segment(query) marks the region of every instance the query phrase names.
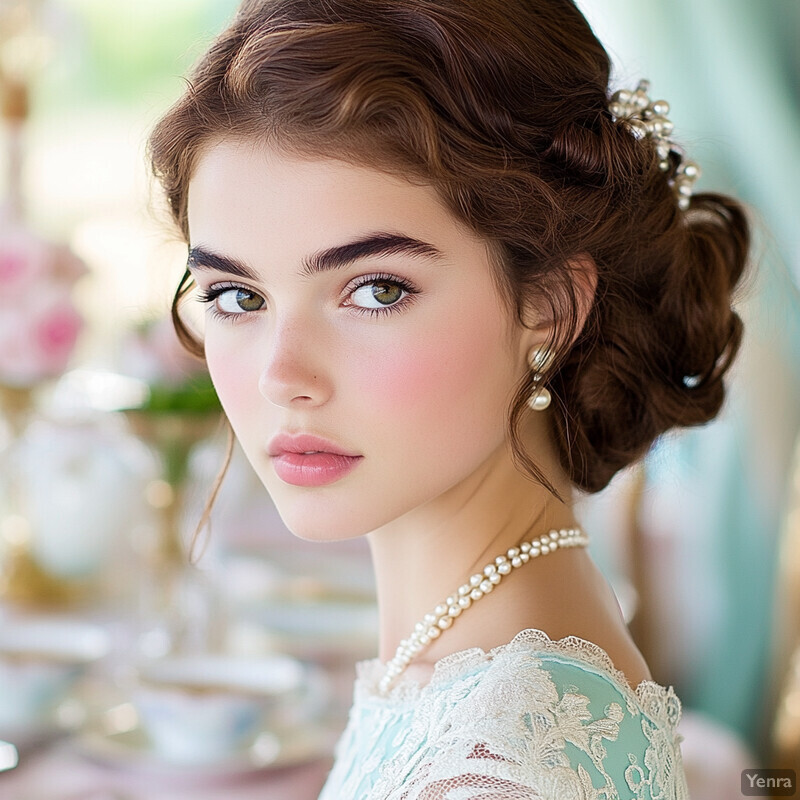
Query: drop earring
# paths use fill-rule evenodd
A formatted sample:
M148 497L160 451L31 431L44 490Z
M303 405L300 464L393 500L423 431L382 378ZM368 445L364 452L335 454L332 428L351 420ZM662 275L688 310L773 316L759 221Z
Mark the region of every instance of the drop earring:
M551 394L548 389L540 385L546 371L551 364L553 355L551 351L543 347L532 348L528 355L528 363L533 372L534 389L527 402L530 408L536 411L542 411L549 407L551 400Z

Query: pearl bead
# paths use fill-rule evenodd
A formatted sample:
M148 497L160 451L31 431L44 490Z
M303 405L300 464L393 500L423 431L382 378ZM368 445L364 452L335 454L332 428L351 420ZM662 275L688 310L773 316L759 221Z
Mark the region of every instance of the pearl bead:
M652 104L653 112L662 116L666 116L670 110L670 106L668 102L663 100L659 100Z
M623 90L616 91L609 100L608 109L614 121L623 120L628 126L633 136L637 139L649 138L656 151L659 170L667 174L678 164L677 172L685 174L685 167L679 166L684 159L683 149L671 139L675 124L666 116L670 111L670 104L663 100L649 101L649 81L641 80L635 91ZM678 207L684 210L689 207L693 187L682 188L683 184L668 177L667 181L677 200ZM698 176L691 174L693 180Z
M531 559L556 549L560 546L588 545L588 538L578 529L564 529L560 531L552 531L534 540L509 549L507 555L500 555L481 572L471 576L469 583L463 585L443 603L438 604L435 609L424 616L422 621L417 623L409 637L401 641L393 658L388 662L385 674L379 683L380 691L386 693L396 677L405 670L410 661L453 624L454 620L476 601L493 590L501 581L502 577Z
M540 388L537 392L528 399L528 404L530 408L535 411L542 411L549 407L552 397L548 389L544 388Z

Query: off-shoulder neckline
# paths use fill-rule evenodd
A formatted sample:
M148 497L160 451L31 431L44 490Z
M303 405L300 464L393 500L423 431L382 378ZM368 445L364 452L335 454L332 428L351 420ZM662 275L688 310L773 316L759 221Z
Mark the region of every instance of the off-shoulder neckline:
M430 680L424 684L406 675L401 675L388 693L382 694L378 687L387 666L378 657L356 663L357 685L370 696L383 699L390 703L397 702L405 703L418 701L423 695L449 683L473 667L493 660L503 654L526 650L555 655L589 666L607 678L621 692L629 706L632 701L648 716L674 730L681 718L681 704L672 686L666 687L651 679L643 679L634 689L622 671L617 669L608 653L598 645L585 639L572 635L556 640L540 629L528 628L517 633L511 641L493 648L487 652L478 646L452 653L435 662Z

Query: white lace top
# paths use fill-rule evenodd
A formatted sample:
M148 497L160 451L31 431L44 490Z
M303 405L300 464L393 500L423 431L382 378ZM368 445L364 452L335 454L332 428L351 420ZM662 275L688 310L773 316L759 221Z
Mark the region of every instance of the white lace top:
M682 707L673 689L645 680L633 691L602 648L573 636L554 642L541 630L526 629L507 644L487 652L477 648L455 653L436 663L432 679L425 687L403 676L385 697L377 691L385 666L377 659L358 663L351 717L336 749L336 760L318 800L647 800L689 800L676 730Z

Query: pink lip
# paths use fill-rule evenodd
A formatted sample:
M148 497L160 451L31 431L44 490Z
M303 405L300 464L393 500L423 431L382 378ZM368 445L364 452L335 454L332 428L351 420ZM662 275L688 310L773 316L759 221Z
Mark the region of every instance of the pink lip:
M293 435L279 434L270 441L268 449L277 476L286 483L298 486L320 486L329 484L339 480L355 468L363 456L348 452L328 440L308 434Z

